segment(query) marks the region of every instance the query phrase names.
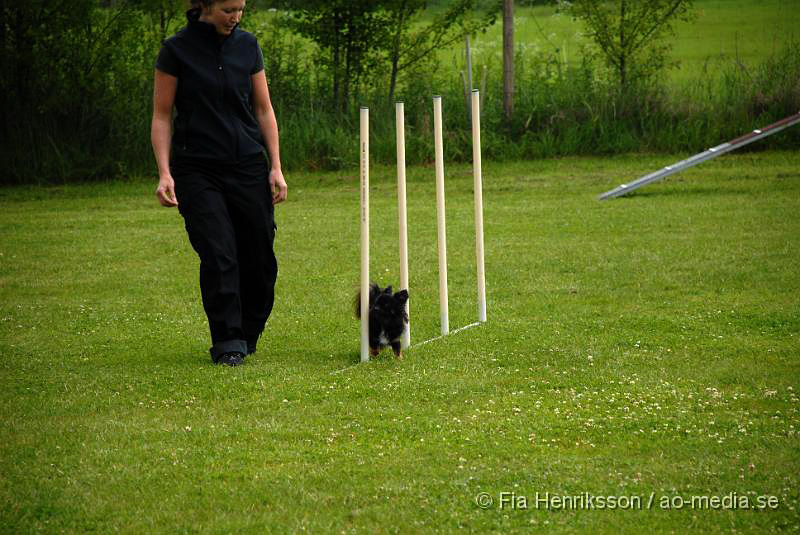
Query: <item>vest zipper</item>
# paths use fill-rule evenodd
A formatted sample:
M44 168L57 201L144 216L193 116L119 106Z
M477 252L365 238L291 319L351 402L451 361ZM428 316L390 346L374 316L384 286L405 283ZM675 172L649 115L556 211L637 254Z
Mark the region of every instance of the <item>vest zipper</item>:
M236 127L235 118L231 110L230 105L226 96L226 90L232 91L228 86L228 79L224 66L224 49L230 36L228 36L220 45L218 55L218 71L221 77L221 100L225 111L228 117L228 123L231 127L233 132L233 152L231 161L238 164L238 131Z

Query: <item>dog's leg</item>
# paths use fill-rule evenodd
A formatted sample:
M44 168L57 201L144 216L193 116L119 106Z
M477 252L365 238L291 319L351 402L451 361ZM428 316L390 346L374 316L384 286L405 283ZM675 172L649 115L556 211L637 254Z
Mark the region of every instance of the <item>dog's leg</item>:
M370 347L369 352L372 357L374 357L378 356L380 352L380 348L378 347Z
M402 354L401 345L400 341L395 341L390 344L395 355L395 357L400 359L402 358Z

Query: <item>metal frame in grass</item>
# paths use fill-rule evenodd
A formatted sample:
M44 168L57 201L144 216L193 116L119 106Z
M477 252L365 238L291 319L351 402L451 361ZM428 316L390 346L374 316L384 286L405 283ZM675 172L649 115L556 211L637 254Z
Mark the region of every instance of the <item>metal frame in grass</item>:
M652 183L716 157L739 148L790 127L800 122L800 112L777 122L756 130L730 141L714 147L681 161L649 174L630 183L621 185L600 195L598 200L606 200L625 195L647 184Z
M450 332L448 307L444 177L441 96L433 97L438 241L439 283L441 336L415 344L421 345L487 322L484 256L482 183L481 162L479 92L474 89L471 102L472 110L473 163L478 301L478 321ZM360 111L360 186L361 244L360 295L361 327L361 362L369 361L368 333L369 281L369 109L363 106ZM400 289L409 289L408 262L405 156L404 104L398 101L396 108L397 176L400 244ZM411 346L410 321L401 341L401 347L405 349ZM405 312L409 311L408 301Z

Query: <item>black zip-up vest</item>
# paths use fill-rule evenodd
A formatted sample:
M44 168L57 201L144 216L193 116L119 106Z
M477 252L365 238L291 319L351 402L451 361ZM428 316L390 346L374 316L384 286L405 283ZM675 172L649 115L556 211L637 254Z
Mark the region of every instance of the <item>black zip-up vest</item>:
M178 78L175 106L177 111L173 127L172 154L173 159L203 159L232 163L265 150L265 144L253 110L251 76L263 69L263 58L255 36L238 28L222 40L213 25L198 20L200 10L187 11L187 26L165 41L156 60L156 68Z

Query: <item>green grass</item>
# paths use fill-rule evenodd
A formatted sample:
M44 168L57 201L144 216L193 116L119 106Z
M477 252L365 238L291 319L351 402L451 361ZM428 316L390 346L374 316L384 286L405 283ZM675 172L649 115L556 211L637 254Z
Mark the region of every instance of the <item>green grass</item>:
M686 155L582 158L484 165L488 324L410 350L402 361L386 355L358 366L358 327L350 308L358 274L357 173L290 175L290 200L278 210L279 296L264 345L238 369L210 365L206 326L199 300L195 259L176 211L157 208L149 182L0 190L0 501L3 532L142 532L413 533L427 532L760 533L798 530L800 393L800 220L800 158L795 151L727 155L622 199L599 203L595 195ZM412 337L417 343L438 334L433 169L409 169ZM473 322L475 306L470 168L447 165L451 327ZM373 274L382 283L397 282L396 202L391 167L372 170ZM642 510L535 510L536 493L643 496ZM777 510L665 510L658 507L666 496L730 496L776 496ZM528 497L527 511L498 507L501 491ZM479 492L489 492L496 504L483 511L474 501Z
M800 40L800 0L695 0L691 21L678 21L675 25L676 34L666 39L673 46L669 59L678 66L664 74L671 82L692 82L712 76L718 77L721 70L733 61L752 67L779 53L788 43ZM565 63L576 65L581 62L581 48L591 42L584 34L585 28L565 10L554 5L543 6L515 8L515 46L523 58L556 55ZM480 66L485 64L492 69L502 69L502 16L495 25L472 39L472 51L475 57L473 65L476 88L480 79ZM464 42L460 41L437 52L446 65L456 65L462 69L464 64ZM256 20L245 24L257 29L262 23L268 27L275 14L264 12L257 12L246 15ZM310 50L313 46L310 41L297 37L295 41ZM421 20L428 22L433 15L423 15ZM442 11L440 6L431 13Z
M473 39L475 86L481 88L482 121L485 127L484 154L487 159L507 161L570 155L603 155L636 152L664 153L695 152L781 119L800 109L800 95L797 84L800 43L794 33L800 25L800 9L793 10L790 2L719 1L699 0L695 5L696 20L678 23L672 58L681 62L678 69L664 69L654 86L641 87L622 96L598 59L582 65L585 41L580 23L552 6L518 9L516 18L517 44L515 114L509 124L503 110L500 24ZM344 119L315 104L310 91L308 101L298 105L302 90L274 91L289 98L275 97L286 161L303 169L340 169L358 160L344 133L357 127L356 105ZM431 122L430 95L443 95L445 126L457 136L468 130L461 75L464 63L462 41L439 52L441 68L432 73L401 74L396 97L405 102L409 163L422 164L432 161L429 141ZM391 162L395 155L394 110L384 102L389 80L376 75L374 91L363 94L356 104L370 107L376 161ZM797 130L793 130L769 140L760 148L791 149L797 146ZM297 61L288 61L288 81L278 76L271 81L276 88L296 88ZM263 40L275 39L279 42L264 49L281 49L280 33L268 24L260 25ZM447 161L470 161L469 151L451 150L457 143L446 144Z
M679 22L675 25L676 35L668 40L674 46L670 58L679 63L679 67L668 71L664 77L673 82L691 82L711 76L718 77L721 69L734 60L751 67L779 52L790 42L800 40L800 0L696 0L693 11L695 18L689 22ZM571 64L581 63L580 48L590 41L583 35L584 29L580 22L553 6L542 6L530 8L517 8L515 12L515 43L524 56L553 53L557 48L559 58ZM502 65L502 25L500 21L484 35L475 38L475 51L478 61L497 66ZM463 55L463 43L459 49L450 53Z
M789 43L800 41L800 0L765 0L757 3L744 0L707 0L696 2L696 19L690 22L677 24L672 58L681 65L672 75L676 80L689 81L716 75L726 62L734 60L748 67L752 67L776 54Z

